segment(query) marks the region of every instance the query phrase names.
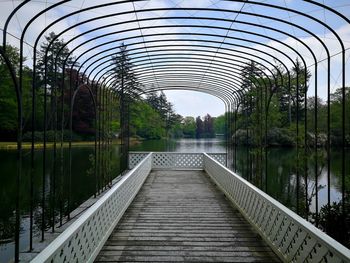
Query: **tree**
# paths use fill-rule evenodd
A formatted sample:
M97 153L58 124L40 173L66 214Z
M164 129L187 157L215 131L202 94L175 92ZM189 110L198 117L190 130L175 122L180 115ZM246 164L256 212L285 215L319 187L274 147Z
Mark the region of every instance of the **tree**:
M45 36L45 41L41 44L40 49L38 55L37 67L36 68L37 76L36 85L43 89L46 85L48 95L50 99L49 104L49 108L47 109L48 119L49 128L53 129L54 123L56 121L55 112L60 110L56 104L60 100L56 98L59 97L61 93L65 94L65 87L63 79L64 73L71 73L68 71L63 72L64 68L69 69L73 64L75 59L73 56L69 56L70 52L69 48L66 46L66 42L62 39L57 38L57 35L53 32L52 32ZM73 76L74 80L77 80L77 76ZM45 68L46 70L46 79L45 76ZM78 67L78 64L73 65ZM67 79L69 76L66 74ZM41 91L42 94L45 91ZM64 98L60 98L61 101Z
M2 137L7 137L16 131L17 125L17 101L16 97L15 88L11 78L9 70L3 58L0 55L0 125L1 133ZM13 66L17 75L19 68L19 50L12 46L7 46L7 54L9 59Z
M182 119L182 116L175 113L173 106L170 102L168 102L167 98L163 91L162 90L159 94L159 95L155 92L151 92L147 95L146 100L151 107L158 112L160 116L164 122L167 137L169 132L175 125L179 125Z
M87 86L82 86L76 96L74 105L73 114L73 130L78 133L82 134L86 134L95 135L94 119L95 121L95 111L93 102Z
M204 117L203 127L203 132L202 137L208 138L212 138L215 137L214 126L213 118L208 114Z
M18 103L14 84L10 75L10 72L3 58L0 55L0 135L2 139L13 140L16 138L17 123L18 109L17 107ZM22 92L23 127L25 130L31 124L27 121L31 119L31 86L32 72L30 68L26 66L23 67ZM17 76L19 73L19 66L20 58L19 51L15 46L7 45L7 55ZM41 115L38 110L37 115ZM40 101L40 97L37 102L38 104ZM23 57L23 61L27 60Z
M112 57L113 74L116 81L116 86L118 87L118 91L121 101L123 98L127 104L136 99L139 99L139 94L142 90L141 84L139 83L135 74L133 70L133 65L128 55L127 46L122 42L119 48L119 52L116 55Z
M196 136L196 122L194 117L192 117L188 116L184 118L182 122L182 129L184 137L191 138L195 138Z
M72 66L74 61L74 57L69 56L70 51L63 39L54 39L58 36L52 31L49 35L45 36L45 42L41 44L38 59L37 66L37 70L40 78L37 84L44 85L45 81L45 64L47 71L47 77L46 82L49 88L49 89L53 89L55 85L61 86L63 69L64 65L64 61L67 59L65 66L67 69ZM55 78L55 68L57 73ZM46 58L46 64L45 61L45 56ZM53 43L50 45L51 41Z
M217 134L225 134L227 133L226 128L226 117L227 113L224 114L226 115L221 115L215 118L214 121L214 132Z
M121 128L120 136L124 142L130 136L129 132L129 128L130 106L134 101L139 100L139 94L141 91L141 85L138 81L136 76L133 70L133 65L130 59L128 54L127 47L123 42L119 47L119 51L116 55L112 57L113 75L116 82L115 84L118 88L117 91L119 95L120 128ZM124 155L123 159L126 164L126 154L128 151L128 144L123 144L122 151Z
M335 92L331 94L331 115L330 117L331 121L331 125L332 143L338 145L342 145L342 119L343 115L342 110L343 103L342 92L342 88L338 88ZM350 110L350 87L345 87L345 134L346 144L350 145L350 126L349 122Z
M165 134L164 124L162 119L158 112L153 109L148 103L141 101L132 104L130 111L130 125L131 135L136 135L146 139L158 139L162 138Z
M291 70L291 79L289 84L287 79L287 73L284 73L284 85L281 85L278 90L278 94L280 106L280 110L283 114L283 124L286 124L296 120L297 116L297 107L298 109L298 117L301 121L304 117L305 95L308 89L308 83L312 74L307 70L305 75L305 69L299 59L296 59L295 64ZM288 114L291 116L287 118Z
M203 122L200 116L199 115L196 119L196 138L201 138L202 135L204 130L203 123Z

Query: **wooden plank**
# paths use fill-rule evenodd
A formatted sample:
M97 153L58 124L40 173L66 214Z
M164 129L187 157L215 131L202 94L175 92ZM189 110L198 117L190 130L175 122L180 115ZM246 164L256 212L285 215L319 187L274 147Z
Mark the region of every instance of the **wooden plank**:
M166 171L162 170L152 172L139 193L116 228L111 235L96 260L96 262L230 262L279 262L278 258L260 237L231 205L203 171Z

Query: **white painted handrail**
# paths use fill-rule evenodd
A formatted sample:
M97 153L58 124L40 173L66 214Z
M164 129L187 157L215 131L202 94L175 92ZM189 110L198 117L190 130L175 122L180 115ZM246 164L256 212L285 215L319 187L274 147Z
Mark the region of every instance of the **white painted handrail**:
M223 165L226 158L225 154L187 153L143 153L130 153L130 159L138 159L139 163L91 207L87 210L47 247L31 261L35 263L48 262L93 262L107 239L136 195L152 169L204 169L218 186L252 226L258 231L263 238L283 261L288 262L350 262L350 251L333 239L259 189L228 169Z
M236 174L229 170L207 154L204 154L204 169L237 208L245 218L260 234L263 238L284 262L350 262L350 250L345 247L277 201L265 193Z
M140 162L117 183L100 199L86 211L70 226L32 260L33 263L52 262L93 262L103 245L131 202L138 192L151 170L152 162L152 153L148 153L142 161Z

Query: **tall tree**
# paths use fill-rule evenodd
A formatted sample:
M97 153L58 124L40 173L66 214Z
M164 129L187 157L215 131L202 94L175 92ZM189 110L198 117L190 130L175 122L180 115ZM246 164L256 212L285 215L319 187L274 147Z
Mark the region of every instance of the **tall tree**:
M203 123L203 122L200 116L199 115L196 119L196 138L201 138L204 130Z
M1 55L0 58L0 136L5 140L12 140L16 138L17 120L17 106L18 102L16 96L14 85L11 78L9 69L8 69L6 64ZM23 120L24 129L29 128L29 121L31 114L31 77L32 73L31 69L24 65L23 72L23 77L22 98ZM7 44L7 55L9 59L13 66L14 71L18 76L20 58L19 54L19 50L15 47ZM37 112L37 116L41 113ZM40 100L39 97L38 104ZM26 60L24 57L24 61Z
M122 42L119 48L119 52L116 55L112 57L112 61L111 63L113 66L114 77L117 82L118 90L121 99L125 99L129 104L132 100L139 99L139 94L142 90L141 84L139 83L135 74L133 70L133 65L128 54L127 46Z
M57 35L53 32L52 32L45 36L45 41L41 44L40 49L38 56L37 69L37 76L36 85L42 87L46 84L47 91L49 96L50 100L49 108L45 114L48 114L48 127L53 128L55 117L55 113L58 109L58 105L55 105L58 101L57 97L60 97L61 92L66 93L63 79L64 72L63 71L64 68L68 69L72 66L75 58L71 56L69 56L70 52L69 48L66 46L66 42L62 39L57 38ZM67 73L66 77L69 77ZM45 71L46 73L46 79L45 76ZM77 64L74 66L78 66ZM60 98L61 100L64 98Z
M194 117L188 116L184 118L182 122L182 128L184 137L193 138L197 137L196 136L196 121Z
M52 31L49 35L45 36L45 41L41 44L38 58L37 67L37 71L39 74L40 79L37 84L42 85L45 83L45 66L47 70L47 77L46 82L50 90L56 85L61 85L64 62L68 56L65 66L67 69L73 65L74 57L69 56L70 51L63 39L56 39L57 35ZM57 73L55 80L55 68Z
M305 94L308 89L309 82L311 75L310 71L307 69L305 75L305 69L299 59L296 59L295 64L291 70L291 76L290 87L288 81L284 81L284 85L279 87L278 92L280 107L284 117L283 120L283 124L287 124L287 122L295 121L297 117L297 105L299 109L298 117L301 121L304 117ZM285 74L285 80L287 79L286 72ZM289 114L291 117L286 118Z
M203 131L204 136L202 137L210 138L215 137L214 126L213 118L208 114L206 116L205 114L203 125L204 126Z

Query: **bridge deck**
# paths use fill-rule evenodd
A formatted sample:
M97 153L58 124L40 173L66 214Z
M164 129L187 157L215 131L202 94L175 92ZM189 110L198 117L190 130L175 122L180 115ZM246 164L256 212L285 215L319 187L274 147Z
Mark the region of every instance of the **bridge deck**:
M95 262L174 262L189 261L204 262L275 262L280 260L237 211L233 208L220 191L213 184L206 173L202 171L153 171L149 176L144 185L107 241Z

